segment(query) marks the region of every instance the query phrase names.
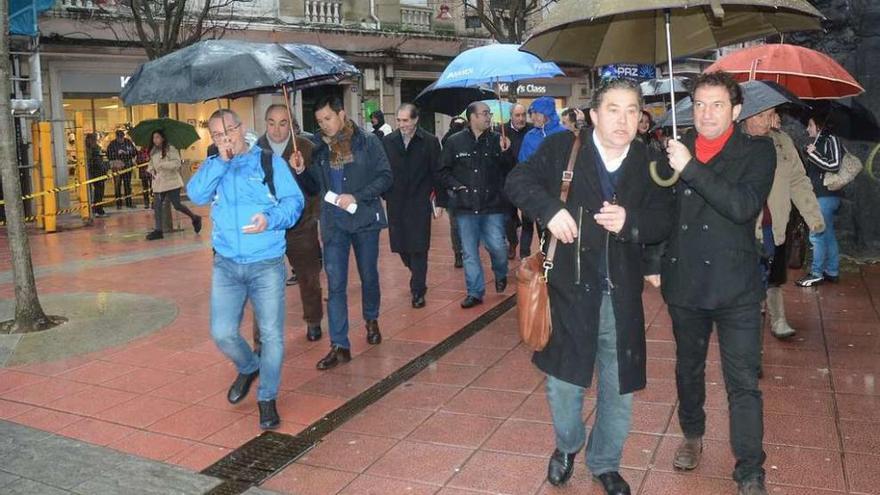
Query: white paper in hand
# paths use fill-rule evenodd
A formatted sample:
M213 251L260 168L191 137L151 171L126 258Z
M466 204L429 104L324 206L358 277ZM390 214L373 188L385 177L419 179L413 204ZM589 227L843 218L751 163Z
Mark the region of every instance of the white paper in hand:
M324 197L324 200L338 207L338 201L339 195L331 191L327 191ZM357 211L357 203L351 203L346 210L348 213L353 214Z

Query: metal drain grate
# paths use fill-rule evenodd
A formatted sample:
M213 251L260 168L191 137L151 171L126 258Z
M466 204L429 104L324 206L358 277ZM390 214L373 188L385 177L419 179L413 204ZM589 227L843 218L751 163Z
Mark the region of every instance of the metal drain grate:
M259 484L297 459L316 446L322 438L431 364L500 317L515 305L515 296L511 296L450 336L317 421L295 436L273 432L266 432L248 442L204 470L202 474L222 478L225 482L210 491L206 495L238 495Z

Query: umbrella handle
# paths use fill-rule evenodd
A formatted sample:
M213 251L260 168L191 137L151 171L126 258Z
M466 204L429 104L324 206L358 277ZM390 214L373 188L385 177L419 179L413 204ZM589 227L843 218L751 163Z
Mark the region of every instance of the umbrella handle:
M672 57L670 24L671 26L671 10L666 8L664 12L665 20L666 46L667 48L667 61L669 72L669 88L671 104L672 122L673 138L678 141L677 124L677 120L675 108L674 75ZM649 173L653 181L658 185L662 187L669 187L675 184L678 180L680 175L678 171L674 171L671 177L667 179L661 178L657 171L657 165L656 161L649 162Z
M659 174L657 170L657 162L652 160L649 164L649 172L652 179L656 184L662 187L671 187L679 180L680 174L678 171L674 170L672 176L667 179L663 179Z
M298 149L296 141L296 137L293 130L293 117L288 90L286 85L282 84L282 88L285 105L288 114L289 122L290 135L292 143L292 149L294 154L298 153Z
M496 85L496 95L498 100L499 106L500 125L502 138L506 138L506 132L503 120L503 109L501 100L500 85L499 81Z

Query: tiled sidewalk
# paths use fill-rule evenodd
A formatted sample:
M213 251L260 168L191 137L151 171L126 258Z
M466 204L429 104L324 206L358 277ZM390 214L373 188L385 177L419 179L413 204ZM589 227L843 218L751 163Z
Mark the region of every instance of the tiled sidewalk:
M460 495L484 493L524 494L603 494L588 477L581 453L574 477L563 490L545 483L547 459L555 444L541 374L529 363L530 353L517 341L514 310L510 312L454 351L326 437L324 442L262 486L285 493L330 494L427 494ZM870 298L880 296L880 269L845 274L842 283L813 290L785 289L789 320L800 332L792 342L781 342L766 334L764 363L765 445L770 493L780 495L880 494L880 389L874 382L880 371L880 321ZM684 474L672 470L672 457L680 435L675 412L674 349L669 318L656 290L645 293L648 320L649 386L636 395L633 428L625 448L623 473L637 493L645 495L735 494L736 486L730 478L734 462L728 444L726 400L716 341L712 344L707 371L708 430L703 462L695 472ZM591 416L594 399L588 399L586 414Z

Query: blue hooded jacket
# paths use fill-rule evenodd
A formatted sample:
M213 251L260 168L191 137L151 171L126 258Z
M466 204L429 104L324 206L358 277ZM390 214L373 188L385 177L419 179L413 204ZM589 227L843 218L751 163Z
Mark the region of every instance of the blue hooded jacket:
M273 155L272 160L276 197L272 196L264 180L264 174L261 163L261 149L256 146L226 163L217 156L210 157L203 163L187 185L187 194L194 203L201 205L211 202L212 234L212 244L217 254L240 264L253 263L283 256L286 248L285 230L292 227L300 217L304 204L304 197L292 174L288 164L279 155ZM251 218L257 213L264 213L268 223L267 230L257 234L242 233L242 227L251 223Z
M530 114L535 112L543 114L548 118L547 122L543 128L535 127L526 134L523 141L517 161L519 163L526 161L537 151L543 141L546 137L559 132L568 130L561 123L555 108L555 100L550 97L540 97L532 102L528 110Z

